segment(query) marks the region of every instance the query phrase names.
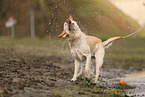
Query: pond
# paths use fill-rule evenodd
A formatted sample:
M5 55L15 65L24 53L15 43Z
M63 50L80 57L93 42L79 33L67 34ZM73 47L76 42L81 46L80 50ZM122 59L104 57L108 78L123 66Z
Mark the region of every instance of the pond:
M139 72L128 74L126 74L126 77L121 79L125 80L129 85L136 86L137 86L136 89L128 90L127 89L127 93L130 93L136 95L140 95L138 96L144 95L145 97L145 71L141 72Z

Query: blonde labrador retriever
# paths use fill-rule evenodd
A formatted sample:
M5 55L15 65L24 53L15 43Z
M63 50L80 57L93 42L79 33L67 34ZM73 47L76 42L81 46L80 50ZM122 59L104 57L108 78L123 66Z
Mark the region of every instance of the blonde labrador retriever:
M73 78L72 77L71 81L76 81L78 76L80 76L83 72L82 67L81 69L79 73L78 73L80 62L83 61L84 57L86 57L85 73L85 77L88 79L90 79L91 78L89 68L91 59L91 55L94 55L95 57L96 69L96 73L94 82L97 83L99 75L100 69L103 63L104 53L105 55L104 46L105 46L109 43L117 39L123 38L125 37L114 37L107 40L103 42L98 38L93 36L89 36L83 33L76 22L73 19L71 15L66 21L64 24L64 31L57 37L64 37L68 36L69 38L70 47L72 56L74 57L75 62L75 66Z

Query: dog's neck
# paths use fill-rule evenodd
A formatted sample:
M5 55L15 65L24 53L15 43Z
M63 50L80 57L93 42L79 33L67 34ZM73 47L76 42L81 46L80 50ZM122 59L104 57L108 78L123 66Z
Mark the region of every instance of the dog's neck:
M74 30L70 31L70 41L72 45L72 46L76 44L76 42L77 42L82 39L86 37L86 36L80 29L79 27L77 30Z
M85 36L85 35L81 30L77 24L76 27L77 28L72 29L70 32L71 35L69 36L74 38L75 36L77 38L78 37Z

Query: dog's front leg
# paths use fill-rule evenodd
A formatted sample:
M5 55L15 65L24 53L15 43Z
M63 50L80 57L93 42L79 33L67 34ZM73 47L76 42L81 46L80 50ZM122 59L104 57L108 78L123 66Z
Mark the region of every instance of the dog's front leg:
M78 76L79 64L80 64L78 59L75 59L75 66L74 75L72 79L70 80L72 81L76 81Z
M90 74L89 69L91 57L91 55L90 53L87 57L85 69L85 77L88 79L92 78L90 76Z

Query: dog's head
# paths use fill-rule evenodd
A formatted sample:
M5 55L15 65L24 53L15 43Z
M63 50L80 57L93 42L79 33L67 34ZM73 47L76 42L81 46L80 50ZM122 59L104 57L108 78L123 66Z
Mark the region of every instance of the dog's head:
M64 24L64 31L59 35L57 36L60 37L64 37L69 36L73 33L74 33L78 30L80 30L78 24L77 26L77 22L74 21L72 17L71 15L68 19L67 18Z

